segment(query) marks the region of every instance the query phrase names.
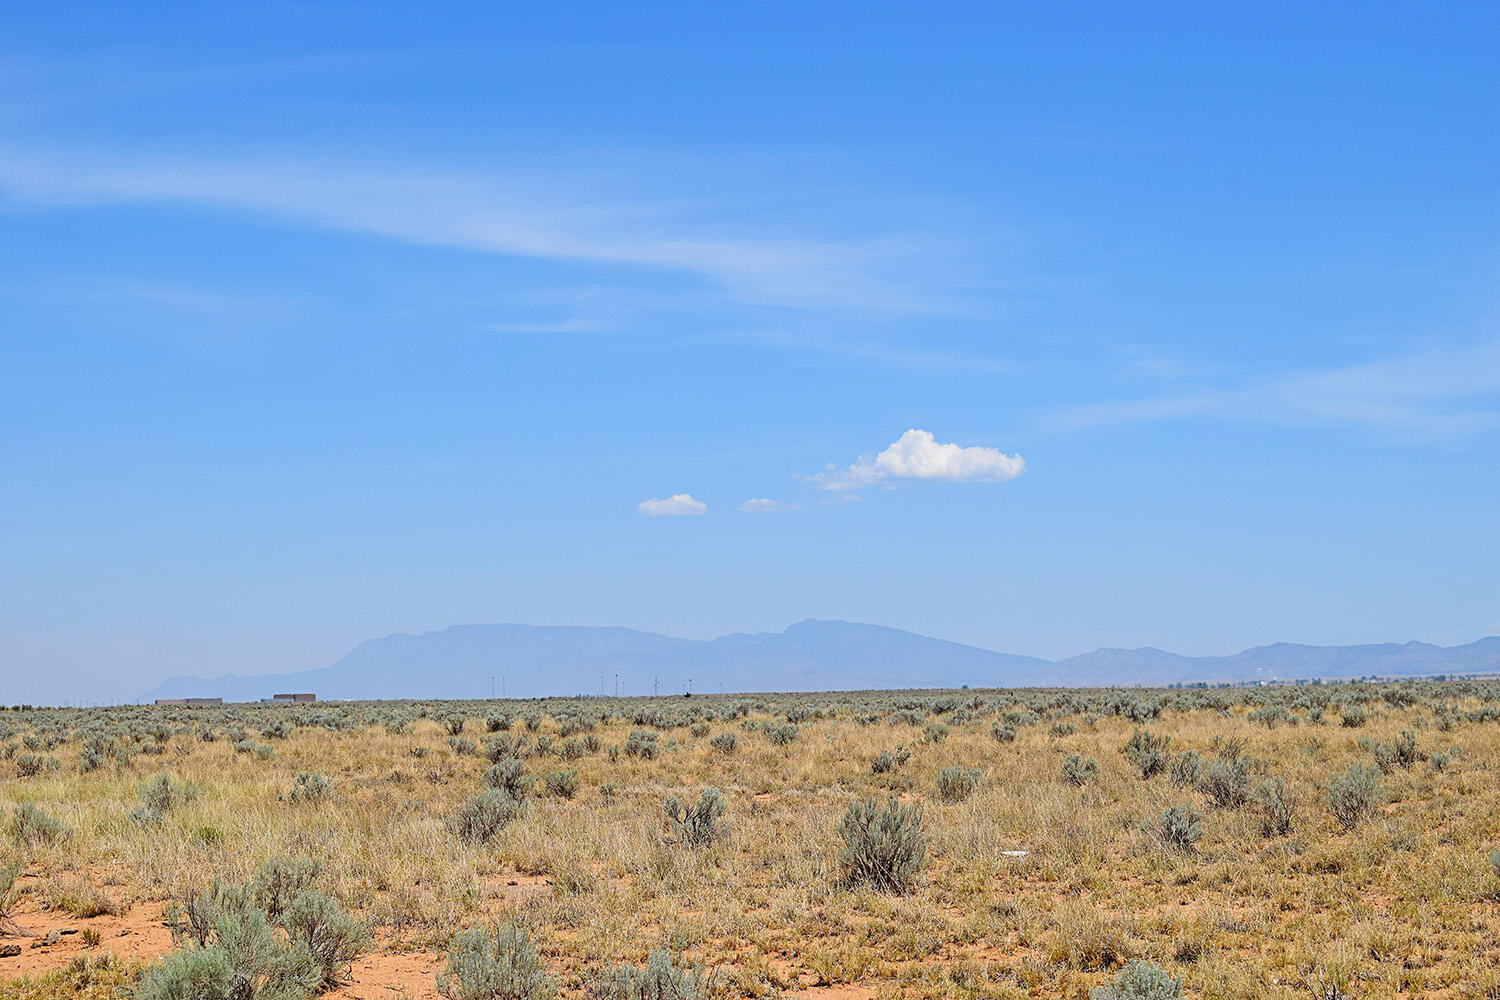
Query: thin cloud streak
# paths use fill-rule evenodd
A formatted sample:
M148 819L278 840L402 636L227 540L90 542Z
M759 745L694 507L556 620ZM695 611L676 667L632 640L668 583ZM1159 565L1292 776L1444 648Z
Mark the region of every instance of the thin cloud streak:
M924 314L953 311L947 296L906 277L935 250L931 242L913 237L852 238L844 240L774 239L701 235L715 227L683 218L682 206L646 199L634 204L591 198L587 191L562 191L531 174L500 171L467 174L396 168L377 170L336 161L273 159L237 162L194 160L117 160L75 156L46 156L9 148L0 159L0 190L24 204L60 206L130 203L190 204L253 212L295 223L413 243L532 258L659 269L694 275L718 284L727 296L742 303L799 308L872 310Z
M1044 430L1068 432L1104 426L1193 418L1204 418L1304 426L1336 425L1377 430L1399 440L1459 439L1500 427L1500 398L1485 400L1500 395L1500 341L1496 339L1465 347L1440 349L1321 371L1291 371L1239 387L1211 389L1160 398L1085 406L1059 411L1041 420Z
M943 375L1013 375L1026 371L1028 365L1006 359L938 348L916 348L831 336L825 332L798 334L787 331L755 331L730 335L735 339L762 344L780 349L820 354L920 373Z
M769 498L752 498L743 502L736 507L737 512L774 512L797 511L802 509L800 504L792 503L785 503Z

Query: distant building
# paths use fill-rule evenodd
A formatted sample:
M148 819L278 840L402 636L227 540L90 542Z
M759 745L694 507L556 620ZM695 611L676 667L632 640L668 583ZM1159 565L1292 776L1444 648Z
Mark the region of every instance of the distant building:
M220 706L224 703L222 697L191 697L189 698L167 699L156 699L155 704L159 706L206 707Z
M283 694L274 694L271 700L274 703L311 703L316 702L316 695L313 693L287 693Z

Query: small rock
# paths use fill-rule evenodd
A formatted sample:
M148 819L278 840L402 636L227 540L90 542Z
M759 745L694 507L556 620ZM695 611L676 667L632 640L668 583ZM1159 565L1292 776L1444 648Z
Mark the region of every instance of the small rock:
M57 929L55 933L64 936L78 934L78 929L71 927Z
M20 955L22 951L21 946L16 944L10 944L8 945L0 946L0 958L5 958L14 957Z
M56 929L48 932L45 936L33 942L32 948L39 948L49 946L57 943L60 939L60 935Z

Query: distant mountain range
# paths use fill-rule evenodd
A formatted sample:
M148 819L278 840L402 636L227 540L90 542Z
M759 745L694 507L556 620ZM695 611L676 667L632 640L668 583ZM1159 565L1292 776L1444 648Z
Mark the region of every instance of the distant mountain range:
M808 619L779 633L734 634L707 641L682 639L620 627L537 626L514 624L456 626L419 635L397 634L364 642L332 666L294 673L210 678L172 677L143 699L216 696L235 701L259 700L280 692L314 692L321 699L478 698L501 693L514 698L603 693L629 695L730 691L797 691L924 688L1151 685L1358 677L1413 677L1446 674L1500 673L1500 636L1449 648L1422 643L1328 646L1277 643L1222 657L1186 657L1156 649L1103 649L1058 661L995 652L880 626Z

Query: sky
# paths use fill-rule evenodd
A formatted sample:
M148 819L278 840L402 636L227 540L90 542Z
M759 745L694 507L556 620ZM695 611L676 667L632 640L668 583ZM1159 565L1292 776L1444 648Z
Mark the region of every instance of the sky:
M624 625L691 638L780 629L807 617L873 622L993 649L1054 658L1112 645L1220 655L1264 642L1467 642L1500 629L1500 9L1491 4L721 4L18 3L0 19L0 702L129 701L168 675L285 672L328 665L365 638L479 622Z

